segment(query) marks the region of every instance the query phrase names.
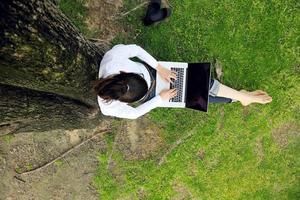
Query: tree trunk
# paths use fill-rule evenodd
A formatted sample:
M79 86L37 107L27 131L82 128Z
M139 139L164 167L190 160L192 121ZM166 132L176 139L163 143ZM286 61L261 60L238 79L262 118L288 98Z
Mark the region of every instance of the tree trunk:
M97 106L96 99L96 95L92 93L91 86L91 81L97 78L98 67L105 49L87 41L51 1L45 0L1 0L0 5L0 111L0 130L6 130L15 132L21 128L28 131L36 130L41 131L60 128L65 129L78 128L84 126L94 126L96 122L90 119L90 114L91 108ZM7 131L1 133L5 135Z
M0 128L0 136L3 135L20 132L35 131L45 131L57 129L61 129L68 130L72 129L93 128L99 124L99 119L94 117L91 112L92 108L87 106L80 101L64 97L59 95L22 88L1 84L0 85Z
M104 50L86 40L61 12L57 8L52 2L45 0L2 0L0 3L0 35L1 39L0 44L0 82L6 84L24 87L40 91L44 91L58 94L76 99L91 105L96 105L96 99L91 92L91 81L97 78L97 72Z

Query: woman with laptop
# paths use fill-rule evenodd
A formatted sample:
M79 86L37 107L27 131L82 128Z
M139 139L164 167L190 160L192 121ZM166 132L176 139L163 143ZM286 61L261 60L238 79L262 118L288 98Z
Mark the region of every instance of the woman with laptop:
M150 54L140 47L136 45L125 45L121 44L115 46L104 55L100 65L99 76L99 80L95 81L94 89L97 94L98 101L101 111L104 115L130 119L135 119L147 113L153 109L160 106L164 101L168 101L177 95L176 89L169 89L161 91L157 96L153 90L155 83L155 79L152 72L156 70L158 76L169 82L176 80L176 73L160 65L157 60L153 58ZM260 90L249 92L244 90L240 91L235 90L218 82L217 80L212 80L210 85L209 96L209 102L233 102L238 101L244 106L254 103L266 104L271 102L272 98L265 92ZM144 64L130 60L132 57L136 57L145 62Z

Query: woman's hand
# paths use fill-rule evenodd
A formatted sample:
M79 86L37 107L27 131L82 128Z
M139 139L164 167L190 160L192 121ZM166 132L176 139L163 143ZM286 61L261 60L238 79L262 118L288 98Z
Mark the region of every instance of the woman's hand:
M173 84L173 80L172 79L176 80L177 76L176 78L176 72L170 70L165 68L159 64L158 65L156 69L158 73L162 78L168 82L172 82Z
M163 100L168 100L176 96L177 94L177 89L173 88L175 89L166 90L162 90L159 94Z

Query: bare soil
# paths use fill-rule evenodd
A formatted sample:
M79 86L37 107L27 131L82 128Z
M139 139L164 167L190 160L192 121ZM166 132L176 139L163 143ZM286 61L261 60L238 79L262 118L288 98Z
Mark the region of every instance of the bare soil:
M140 160L148 158L155 155L163 146L163 140L160 136L160 129L153 123L145 117L135 120L124 120L118 129L118 133L115 140L116 146L118 151L122 152L123 156L126 160Z
M295 123L286 123L276 129L272 131L272 136L274 140L280 148L284 148L288 146L289 143L297 138L299 138L300 134L300 126Z
M263 160L265 156L263 144L263 140L262 138L258 138L255 144L254 148L254 152L257 157L258 161L259 162L263 161Z
M171 196L171 200L181 200L190 199L194 199L192 194L189 190L188 187L185 186L181 183L177 181L174 181L172 185L173 186L173 190L176 191L176 195L172 197Z
M122 31L122 28L115 19L123 5L123 0L87 0L85 6L86 6L88 11L88 15L86 19L86 23L88 27L89 30L96 40L97 39L103 41L110 42L116 35Z
M57 157L70 148L93 135L95 131L93 130L78 129L70 131L56 130L45 132L34 132L20 133L10 136L0 137L0 149L1 155L0 166L0 199L20 199L24 200L31 199L98 199L98 194L92 184L92 178L96 171L98 163L97 155L102 152L106 151L106 143L104 139L104 135L100 135L79 148L73 151L62 159L43 169L29 174L20 175L18 174L43 165L53 159ZM104 120L99 126L101 129L108 125Z

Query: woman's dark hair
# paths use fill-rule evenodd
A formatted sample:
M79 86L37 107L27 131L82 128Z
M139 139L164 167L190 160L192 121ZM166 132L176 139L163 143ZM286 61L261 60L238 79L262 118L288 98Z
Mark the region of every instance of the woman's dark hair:
M119 100L119 101L131 103L136 101L140 99L147 93L148 87L146 82L144 78L143 78L138 74L134 73L130 73L120 72L120 74L113 75L105 78L102 78L94 82L94 89L97 94L98 95L107 102L109 102L112 100Z

